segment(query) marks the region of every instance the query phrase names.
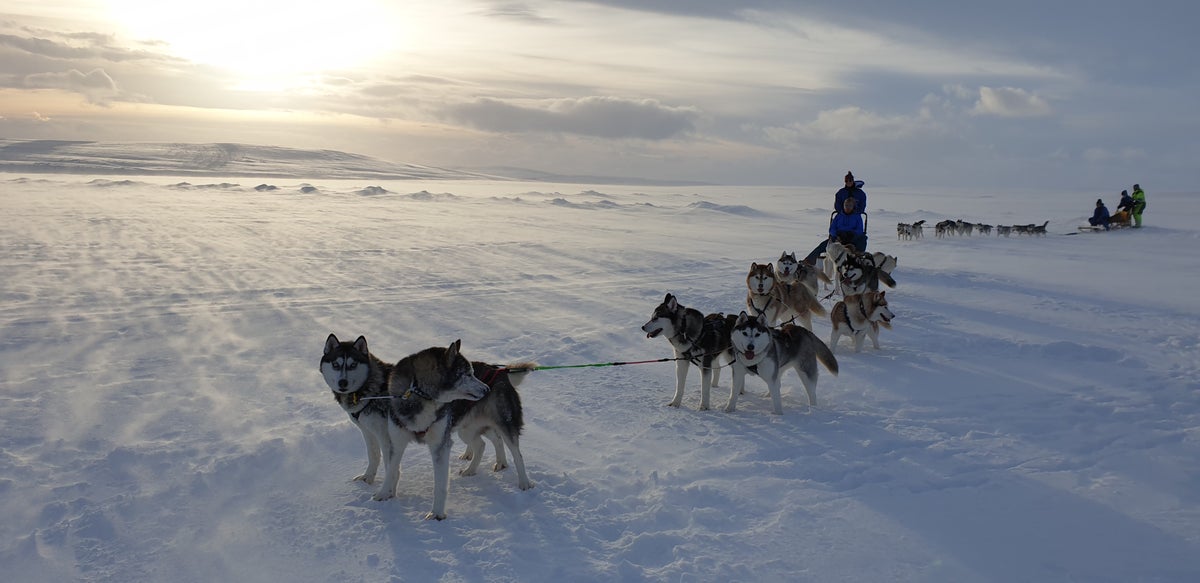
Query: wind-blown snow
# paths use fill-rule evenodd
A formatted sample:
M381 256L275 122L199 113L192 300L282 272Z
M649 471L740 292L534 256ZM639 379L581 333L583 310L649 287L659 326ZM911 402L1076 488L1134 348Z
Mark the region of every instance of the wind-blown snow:
M784 375L784 415L773 416L763 382L751 378L736 414L723 413L730 376L723 370L712 411L698 411L699 379L693 371L682 409L665 407L673 391L673 364L662 363L533 372L521 388L527 425L521 444L535 489L519 491L513 471L451 476L446 522L422 521L432 502L431 462L423 446L408 449L397 499L374 503L370 486L350 480L366 465L360 434L334 402L317 369L324 337L366 335L374 352L386 360L461 338L468 357L500 363L531 359L548 366L669 357L667 341L646 338L639 328L667 291L701 311L739 311L744 304L746 268L789 251L805 254L824 233L834 188L554 186L524 183L292 180L188 179L0 174L0 327L0 571L8 581L943 581L1194 581L1200 578L1200 310L1193 298L1200 265L1200 197L1151 191L1146 229L1068 236L1090 211L1095 194L941 193L869 188L871 247L900 257L890 303L898 316L878 350L839 345L840 376L821 371L818 408L809 409L796 376ZM1019 225L1050 220L1048 237L965 237L896 241L894 223L948 218ZM830 324L818 318L814 330L827 339Z

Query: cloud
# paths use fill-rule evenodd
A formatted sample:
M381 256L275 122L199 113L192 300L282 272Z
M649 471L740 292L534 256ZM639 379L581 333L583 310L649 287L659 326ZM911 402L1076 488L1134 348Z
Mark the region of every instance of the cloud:
M1114 150L1102 147L1093 147L1085 150L1082 155L1083 159L1094 164L1098 163L1119 162L1138 161L1146 159L1147 155L1145 151L1139 148L1123 148L1119 150Z
M979 99L972 110L974 115L991 115L1003 117L1037 117L1049 115L1052 111L1049 105L1043 98L1022 89L1009 87L993 88L984 86L979 88Z
M608 97L588 97L579 99L562 99L541 101L531 105L520 105L492 98L483 98L446 108L445 114L455 121L488 131L501 132L529 132L566 133L614 139L628 138L652 140L662 140L692 131L700 112L695 108L666 106L653 99L634 100Z
M820 111L814 121L804 124L794 124L784 127L765 128L764 132L771 141L786 145L814 139L839 142L877 141L902 139L922 130L930 121L925 111L915 116L898 115L888 116L868 111L856 106L849 106L836 109Z
M92 103L104 103L118 93L117 84L103 69L95 69L85 74L76 69L72 69L63 73L38 73L25 76L23 80L24 87L39 89L61 89L86 95Z

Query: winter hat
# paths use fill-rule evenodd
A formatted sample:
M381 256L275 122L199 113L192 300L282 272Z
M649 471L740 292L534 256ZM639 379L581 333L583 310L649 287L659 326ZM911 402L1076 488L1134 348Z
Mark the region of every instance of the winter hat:
M851 171L848 171L844 178L846 180L850 181L854 180L854 176Z
M1126 196L1128 195L1128 191L1127 190L1123 190L1121 194L1122 196Z
M1097 199L1096 204L1098 206L1104 205L1103 204L1102 199Z
M1133 184L1133 189L1136 190L1140 190L1140 186L1139 184L1135 184L1134 186Z

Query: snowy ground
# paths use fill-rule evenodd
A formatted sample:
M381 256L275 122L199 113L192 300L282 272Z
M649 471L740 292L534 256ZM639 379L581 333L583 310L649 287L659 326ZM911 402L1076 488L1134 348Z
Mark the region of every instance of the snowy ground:
M735 414L721 413L730 381L724 370L713 411L698 411L698 379L693 373L682 409L669 408L674 366L664 363L534 372L521 385L527 424L522 446L535 489L519 491L512 471L451 478L446 522L421 520L431 505L431 467L424 448L409 448L396 500L374 503L370 486L350 481L366 464L359 433L334 402L317 369L324 338L365 336L386 361L461 337L468 357L502 363L533 358L547 366L669 357L667 341L647 338L639 329L666 291L704 312L741 310L748 264L811 249L824 230L834 189L576 186L473 182L268 181L278 189L255 189L262 179L133 178L0 174L0 571L6 581L706 581L1179 582L1200 580L1200 310L1194 297L1200 265L1200 196L1150 191L1146 229L1070 236L1090 212L1097 193L922 192L869 187L871 247L898 255L895 330L883 331L881 351L839 346L840 377L822 371L817 409L807 408L797 377L784 377L784 416L773 416L763 383L752 378ZM895 223L948 218L1007 224L1050 222L1048 237L965 237L896 241ZM829 322L817 320L816 333L828 338Z

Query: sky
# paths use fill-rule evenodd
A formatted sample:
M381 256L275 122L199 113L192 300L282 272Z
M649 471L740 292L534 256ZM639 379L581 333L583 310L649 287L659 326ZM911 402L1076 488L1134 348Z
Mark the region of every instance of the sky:
M0 138L140 142L227 142L342 150L392 161L458 168L518 167L570 175L624 176L730 184L839 185L846 169L873 185L1046 189L1067 184L1115 193L1138 182L1149 191L1189 191L1197 179L1200 74L1190 61L1200 50L1190 27L1200 20L1200 5L1186 1L1013 1L988 3L859 1L513 1L445 0L435 2L231 0L179 3L137 0L52 2L7 0L0 9Z

